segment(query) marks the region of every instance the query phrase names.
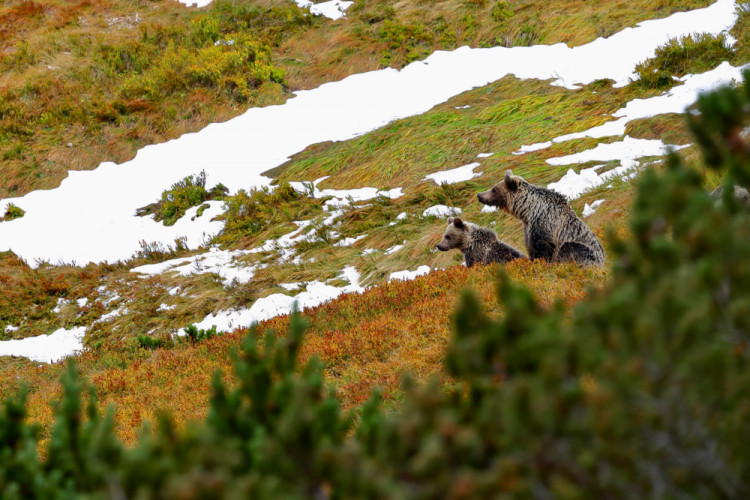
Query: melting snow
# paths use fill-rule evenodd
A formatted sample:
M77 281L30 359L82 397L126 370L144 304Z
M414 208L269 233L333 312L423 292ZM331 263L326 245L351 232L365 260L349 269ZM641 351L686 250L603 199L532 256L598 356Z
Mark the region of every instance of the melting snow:
M495 153L481 153L477 155L478 156L476 157L481 159L489 157L493 155Z
M83 350L83 338L86 331L85 327L77 327L70 330L62 328L48 335L43 335L16 340L0 341L0 356L21 356L37 362L53 363Z
M360 235L356 237L349 237L342 240L336 243L335 246L342 247L350 246L351 245L367 236L367 234L363 234L365 235Z
M457 207L449 207L445 205L435 205L424 210L423 217L433 216L434 217L446 217L458 215L462 213L461 209Z
M345 15L345 11L354 3L353 1L331 0L315 4L309 0L295 0L295 3L301 8L309 7L311 14L324 16L333 20L337 20L341 18Z
M646 21L611 36L573 49L564 44L526 47L460 48L449 52L437 51L425 60L412 63L401 70L390 68L357 75L307 91L301 91L283 105L254 108L227 122L211 124L199 132L140 149L133 160L117 165L108 161L91 171L71 171L58 189L31 192L23 197L4 200L0 209L12 202L26 211L25 217L0 223L0 251L11 250L31 264L37 266L37 259L83 263L127 259L139 250L141 240L170 244L179 236L186 236L189 248L196 248L223 228L223 222L209 222L218 212L215 207L194 221L186 216L171 228L147 218L133 216L136 208L152 203L164 189L180 179L205 169L210 177L234 190L270 185L270 179L260 174L281 164L311 144L350 139L401 118L420 114L456 95L512 74L519 78L553 79L553 84L574 88L606 77L614 80L619 87L635 78L634 65L652 56L656 48L676 37L692 33L720 33L728 30L737 21L733 0L719 0L709 7L675 14L665 19Z
M408 281L413 280L418 277L429 274L431 270L429 266L424 265L419 267L414 271L407 270L391 273L389 281L399 280L400 281Z
M564 195L570 200L575 199L588 190L597 187L614 178L619 177L627 173L638 165L638 159L647 156L664 156L670 148L677 150L687 146L668 146L659 140L634 139L626 136L623 141L606 144L599 144L595 148L567 156L548 159L547 163L551 165L567 165L584 163L594 161L606 162L616 160L620 160L620 166L598 175L597 171L604 165L583 169L578 174L570 168L560 181L550 184L546 187Z
M7 333L11 333L19 330L19 327L18 327L11 325L6 325L4 331Z
M483 172L479 172L475 173L473 170L481 164L477 162L476 162L449 170L441 171L428 175L422 180L432 180L437 184L453 184L455 183L469 180L475 177L481 176Z
M403 196L403 192L402 188L397 188L386 191L381 191L376 188L368 187L356 189L343 190L337 189L329 189L319 190L317 187L319 183L328 178L328 175L311 182L290 182L291 187L300 193L305 194L312 192L314 198L333 197L325 203L326 208L339 208L347 206L351 204L350 202L358 202L370 200L379 196L383 196L391 199L395 199Z
M498 212L498 208L494 206L484 205L481 211L481 213L491 213Z
M391 255L397 252L401 249L403 248L406 243L406 239L405 241L404 239L403 244L396 245L386 250L384 254L387 255Z
M128 308L120 308L112 311L101 316L96 322L104 322L108 321L128 312Z
M661 95L646 99L635 99L616 112L612 116L618 119L581 132L564 135L545 142L522 147L513 154L522 154L547 148L553 144L587 137L592 138L599 138L624 135L628 123L635 120L649 118L666 113L683 113L689 107L696 102L699 94L706 92L742 79L742 73L746 68L750 68L750 64L740 67L734 67L726 61L712 70L701 74L687 75L679 79L683 84L672 88L667 92Z
M170 311L176 308L178 306L174 305L169 305L165 303L162 303L157 309L157 311Z
M70 301L63 298L58 298L56 307L53 310L54 313L59 314L62 310L63 307L70 303Z
M582 213L582 217L585 218L595 213L597 208L606 200L601 199L603 200L598 200L594 201L590 206L587 202L585 205Z
M177 0L181 3L189 7L204 7L210 4L213 0Z
M211 314L195 325L200 329L208 329L215 325L219 331L230 331L269 319L276 316L291 313L295 305L300 311L317 306L334 299L345 293L351 293L364 291L359 282L360 275L354 267L348 266L342 272L341 277L348 280L350 284L344 287L334 287L315 280L307 284L306 290L294 296L278 293L256 300L250 308L237 310L223 311L215 315ZM182 330L177 334L182 336Z
M235 262L235 258L252 253L244 250L231 251L221 250L217 247L212 247L208 252L194 256L169 260L160 263L145 265L131 269L131 272L144 274L148 276L170 272L176 272L183 277L197 274L214 273L221 277L226 287L236 279L239 283L246 283L254 276L257 266Z

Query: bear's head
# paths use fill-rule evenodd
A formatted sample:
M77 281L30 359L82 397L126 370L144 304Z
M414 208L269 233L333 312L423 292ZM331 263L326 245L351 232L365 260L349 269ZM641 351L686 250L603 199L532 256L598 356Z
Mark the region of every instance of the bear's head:
M479 202L486 205L496 207L510 212L512 209L513 199L526 183L521 177L513 175L512 170L507 170L504 180L498 183L491 189L477 195Z
M466 238L468 237L469 229L468 223L464 223L459 217L450 217L448 220L448 226L441 241L437 244L437 249L441 251L446 251L457 248L462 248Z

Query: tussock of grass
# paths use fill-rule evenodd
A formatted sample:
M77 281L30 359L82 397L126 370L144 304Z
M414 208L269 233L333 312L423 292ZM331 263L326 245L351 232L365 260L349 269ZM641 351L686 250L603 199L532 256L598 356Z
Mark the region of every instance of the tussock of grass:
M6 210L4 217L0 218L0 222L4 221L8 221L20 218L25 215L25 211L19 207L12 203L9 203Z
M701 73L714 68L724 61L732 59L733 50L727 43L726 37L723 33L718 36L703 34L694 36L690 35L677 39L673 39L667 44L657 49L655 57L639 64L636 68L639 78L639 84L647 88L664 88L673 86L676 82L673 77L678 77L690 73Z
M224 199L228 194L228 189L222 184L218 184L210 190L206 190L206 173L203 171L196 176L191 175L173 184L170 189L164 191L159 202L137 209L136 215L141 216L154 215L155 221L163 221L164 225L169 226L174 225L186 212L190 208L198 206L210 200ZM199 208L198 216L202 215Z

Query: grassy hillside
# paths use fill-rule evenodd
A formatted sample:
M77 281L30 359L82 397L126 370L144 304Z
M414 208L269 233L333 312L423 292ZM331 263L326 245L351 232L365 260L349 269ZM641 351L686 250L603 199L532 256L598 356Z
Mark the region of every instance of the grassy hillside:
M278 184L330 176L320 188L405 187L405 196L392 200L381 198L345 209L337 227L323 225L325 200L299 194L254 193L228 196L227 229L212 242L226 249L250 249L295 230L293 221L312 220L319 240L295 245L298 262L279 260L276 251L249 254L240 259L259 268L250 283L225 285L215 274L138 276L131 268L200 252L149 247L126 263L82 267L44 265L34 270L11 254L0 254L0 340L44 334L62 327L87 326L86 352L77 358L81 371L99 390L102 405L116 404L120 436L131 443L140 424L167 407L183 422L204 416L209 384L215 368L229 371L231 351L247 332L237 331L199 343L174 340L171 333L212 313L252 304L257 299L282 290L279 283L321 281L339 286L342 268L355 265L365 285L379 285L361 295L347 296L305 313L313 328L303 349L303 359L317 354L325 362L327 378L347 407L361 402L375 385L383 388L388 405L398 406L401 374L409 370L421 380L438 373L458 292L468 286L477 290L494 315L504 312L493 304L495 267L466 270L457 252L441 253L433 250L446 226L443 219L420 216L428 206L443 204L462 208L467 219L495 228L504 240L523 249L521 223L508 217L481 213L475 193L492 185L509 168L540 186L559 179L568 168L547 165L545 159L592 148L599 140L579 139L519 157L511 154L521 146L600 125L629 100L657 95L662 89L635 84L616 90L605 80L574 91L510 77L462 94L422 115L398 121L353 140L312 146L272 172ZM433 51L464 45L482 46L564 42L576 46L646 19L707 5L709 1L601 2L484 2L356 2L341 22L308 17L290 2L217 1L205 9L188 9L174 1L41 1L4 3L0 15L18 29L0 31L0 197L56 186L69 169L91 169L103 160L125 161L143 144L161 141L237 115L248 107L281 102L295 90L388 65L400 67ZM527 285L550 306L559 299L568 307L606 284L610 272L521 261L506 266L510 279ZM47 425L52 419L49 403L59 395L60 365L42 366L24 359L0 358L0 396L10 395L24 382L31 387L30 404L33 418ZM580 215L585 203L607 200L587 222L603 241L608 230L624 235L633 189L628 182L617 181L588 192L571 204ZM679 144L690 142L682 116L668 115L630 123L628 135ZM478 160L483 176L445 187L422 179L426 173L457 167ZM386 283L390 273L423 265L446 269L408 283ZM748 13L737 24L733 63L748 61ZM149 349L137 341L139 334L165 343L163 348ZM261 329L285 330L286 317L263 323ZM352 246L334 246L338 238L364 236ZM707 175L707 187L718 185L718 177ZM689 148L681 154L691 160L697 154ZM385 250L404 243L401 249L387 256ZM479 153L495 153L479 161Z
M0 7L0 197L19 196L32 190L58 186L68 170L89 170L106 160L120 162L130 159L138 148L201 129L208 123L227 120L250 107L282 102L295 90L309 88L356 73L391 66L400 67L437 49L451 49L462 45L483 46L565 42L576 46L647 19L709 4L708 0L633 2L546 2L541 10L534 1L493 2L449 0L425 3L359 0L349 11L347 19L336 22L306 15L289 0L232 1L218 0L203 9L188 8L173 0L117 0L113 1L13 0Z
M450 318L462 289L469 288L476 290L488 309L495 314L502 314L495 301L496 265L469 270L461 265L410 282L386 284L362 294L349 295L304 313L311 326L301 353L303 361L317 355L326 365L326 376L347 408L358 405L366 399L374 387L380 387L388 404L393 405L399 398L401 377L407 371L422 381L441 372L441 359L451 331ZM114 403L121 438L133 443L139 427L146 421L154 419L160 409L169 408L180 423L204 417L210 384L215 370L220 369L229 377L232 372L231 352L248 332L242 330L198 343L182 342L169 349L147 350L133 346L127 349L106 346L87 352L76 359L81 373L96 386L102 409ZM542 298L543 305L550 307L557 301L569 306L584 298L590 288L598 288L606 283L608 271L592 269L584 270L572 265L555 265L517 261L505 267L512 281L526 284ZM59 378L65 370L64 364L42 367L20 360L0 371L0 396L9 397L23 384L31 386L30 411L33 419L45 424L51 423L53 413L49 403L61 395ZM288 316L262 323L259 330L287 331Z

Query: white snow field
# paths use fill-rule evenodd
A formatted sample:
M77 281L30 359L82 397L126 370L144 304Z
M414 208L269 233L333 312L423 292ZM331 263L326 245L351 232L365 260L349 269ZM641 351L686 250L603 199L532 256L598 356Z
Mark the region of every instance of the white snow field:
M251 109L228 122L211 124L199 132L139 150L134 159L120 165L105 161L94 171L71 171L60 187L0 201L0 212L11 202L26 210L25 217L0 223L0 251L11 250L32 265L39 259L54 263L62 261L80 264L127 259L140 248L140 240L170 244L179 236L185 236L193 249L224 226L221 222L210 222L215 207L193 222L186 216L170 228L153 220L134 216L135 209L154 202L172 183L205 169L211 183L221 182L233 190L269 185L270 179L261 174L287 161L292 155L315 143L346 140L373 130L394 120L423 113L453 96L512 74L520 78L552 79L552 84L574 88L602 78L610 78L622 87L635 77L634 66L672 38L693 33L719 33L727 31L736 21L734 0L720 0L706 8L675 14L667 18L643 22L607 38L574 48L564 45L476 49L464 47L449 52L438 51L425 60L410 64L401 70L387 69L354 75L309 91L302 91L282 105Z
M70 330L62 328L48 335L43 335L16 340L0 341L0 356L22 356L37 362L53 363L83 350L83 339L86 331L86 327L77 327Z

